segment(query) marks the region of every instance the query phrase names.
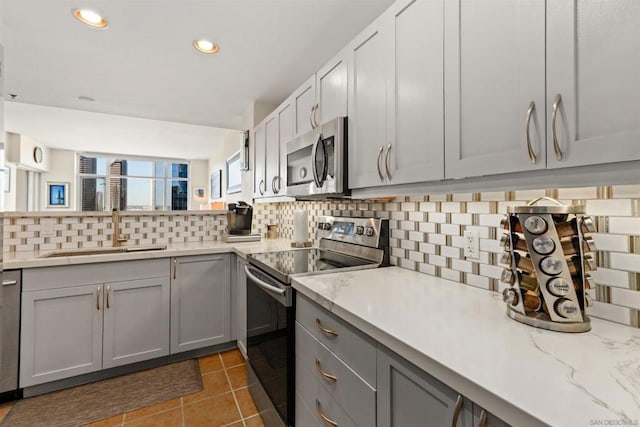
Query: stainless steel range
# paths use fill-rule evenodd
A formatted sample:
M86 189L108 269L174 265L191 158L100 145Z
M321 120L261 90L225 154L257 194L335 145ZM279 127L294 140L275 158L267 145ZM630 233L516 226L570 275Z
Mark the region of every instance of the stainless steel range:
M387 220L370 218L319 217L315 232L319 247L248 255L247 276L247 331L248 377L249 389L267 426L293 426L295 421L294 409L295 405L294 338L295 302L291 281L298 276L375 268L388 265L389 257L389 229Z

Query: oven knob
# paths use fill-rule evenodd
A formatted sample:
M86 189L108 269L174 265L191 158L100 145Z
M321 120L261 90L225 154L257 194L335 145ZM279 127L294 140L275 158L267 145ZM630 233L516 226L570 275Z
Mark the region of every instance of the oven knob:
M331 224L329 223L323 223L323 229L326 230L330 230L331 228Z
M324 228L324 223L320 222L319 222L317 226L317 227L319 230L323 230Z
M356 229L356 235L363 235L364 233L364 226L357 226Z
M374 235L374 228L372 227L366 227L365 232L366 236L368 236L370 237Z

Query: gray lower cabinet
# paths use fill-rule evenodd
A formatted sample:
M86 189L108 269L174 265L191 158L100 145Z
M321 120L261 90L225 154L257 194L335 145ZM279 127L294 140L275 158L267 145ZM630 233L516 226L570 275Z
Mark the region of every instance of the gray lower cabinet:
M463 396L418 368L393 353L379 348L377 356L378 369L377 420L377 427L421 427L426 425L472 427L472 402L466 402Z
M159 357L169 353L170 290L168 259L150 260L27 269L23 270L22 314L19 387L23 388L84 374L112 367Z
M20 366L20 387L26 387L100 370L102 366L102 353L103 305L102 285L88 285L65 288L44 290L22 293L22 314Z
M231 279L230 271L231 263L229 254L208 255L174 258L172 262L171 289L171 354L227 342L231 340L231 297L230 293Z
M238 256L236 264L236 307L235 306L236 326L237 329L236 334L238 347L242 353L246 356L247 352L247 320L246 316L247 306L246 283L246 274L244 269L247 264L246 260L239 257Z
M124 365L167 355L169 354L169 336L167 332L170 325L170 283L168 277L146 279L104 284L105 295L104 311L103 350L103 369Z

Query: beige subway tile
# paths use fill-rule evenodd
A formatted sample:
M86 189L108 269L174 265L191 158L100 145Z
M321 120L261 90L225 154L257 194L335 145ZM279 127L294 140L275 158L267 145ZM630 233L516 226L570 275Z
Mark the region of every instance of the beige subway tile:
M428 263L432 265L441 267L445 267L447 266L447 262L445 257L437 255L429 254L428 257Z
M446 245L446 236L441 234L431 233L427 235L427 242L439 245Z
M422 263L418 265L418 269L421 273L428 274L434 276L437 274L437 270L438 270L436 266L424 263Z
M429 201L446 202L447 200L447 194L445 193L442 193L438 194L430 194L429 197Z
M408 239L412 241L419 242L424 242L425 240L425 233L418 231L409 231L408 234Z
M459 283L461 282L461 278L462 276L461 272L447 268L441 268L440 271L440 276L444 279L453 281Z
M424 263L425 261L425 254L421 252L413 251L409 251L408 254L408 258L413 261L420 263Z
M442 202L441 205L440 210L441 212L454 213L460 213L462 210L462 204L459 202Z
M590 316L599 318L623 324L629 325L631 321L631 310L628 308L619 306L612 304L603 303L598 301L594 301L592 306L588 308L587 313Z
M483 276L496 279L500 279L502 272L504 269L503 267L486 264L480 264L479 269L480 269L479 273Z
M415 271L417 269L417 265L415 261L409 259L403 258L399 258L398 261L400 267L403 268Z
M609 217L609 233L613 234L628 235L633 235L635 236L640 235L640 218L627 218Z
M640 198L640 185L614 185L612 188L613 198Z
M489 278L482 276L468 273L465 276L465 280L467 284L476 287L489 290L491 287L491 282Z
M390 232L391 238L403 239L407 239L408 232L405 230L395 229L390 230Z
M419 244L419 251L428 254L436 254L437 252L437 248L435 244L424 242L423 242Z
M437 212L430 212L428 215L428 221L430 222L439 223L441 224L449 222L447 213Z
M506 200L506 196L505 192L481 192L480 199L482 201L504 201Z
M429 233L435 233L436 231L436 224L434 223L424 222L420 222L418 225L418 230L422 232Z
M418 247L418 242L409 240L401 240L400 243L400 247L404 249L416 251Z
M452 259L451 262L451 267L452 269L467 273L472 273L473 271L473 263L470 262L465 260L459 259Z
M466 209L467 213L477 214L481 214L485 213L488 214L492 212L492 206L493 206L491 202L467 202Z
M604 233L591 233L590 235L593 239L596 246L596 250L601 251L607 251L628 253L630 249L630 245L629 236L625 235L612 234Z
M583 200L596 199L598 198L597 191L597 187L580 187L576 188L570 188L558 189L558 198L568 200Z
M480 250L489 252L494 253L502 253L504 252L504 248L500 245L499 241L495 239L480 239Z
M452 224L467 225L472 225L472 214L466 213L452 213L450 219Z
M455 202L459 202L461 201L468 202L473 200L473 193L454 193L452 196L452 200Z
M544 197L546 193L546 189L539 189L535 190L521 190L515 191L515 200L522 201L529 201L537 198Z
M441 224L440 227L440 232L441 234L450 235L459 235L461 234L460 225L454 224Z
M613 269L617 269L635 272L640 272L640 255L632 254L614 253L610 253L610 267Z
M635 215L634 202L630 199L610 199L608 200L587 200L586 205L586 212L588 215L601 216L615 216L626 217Z
M460 248L446 246L442 246L440 249L440 255L448 258L457 259L461 259L462 257L462 249Z
M423 202L419 204L419 210L423 212L437 212L439 209L439 204L435 202Z
M421 222L425 221L427 216L425 212L420 211L417 211L413 212L409 212L408 215L408 220L417 222Z

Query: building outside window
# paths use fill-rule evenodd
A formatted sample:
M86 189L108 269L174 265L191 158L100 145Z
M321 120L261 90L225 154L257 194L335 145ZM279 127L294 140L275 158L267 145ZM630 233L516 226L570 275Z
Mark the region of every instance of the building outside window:
M99 155L81 154L79 158L79 188L80 206L83 211L102 211L116 208L122 210L188 210L189 166L186 161L136 158L111 155Z

